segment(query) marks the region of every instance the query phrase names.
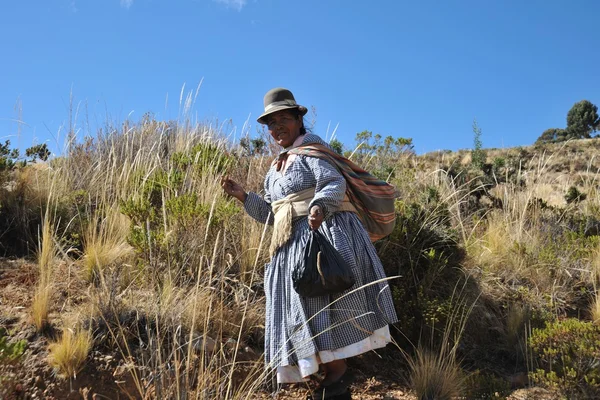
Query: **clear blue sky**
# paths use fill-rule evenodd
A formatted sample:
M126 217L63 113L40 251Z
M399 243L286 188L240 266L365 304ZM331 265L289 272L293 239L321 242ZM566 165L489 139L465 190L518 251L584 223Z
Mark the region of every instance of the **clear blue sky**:
M193 90L203 81L192 114L200 120L231 120L237 137L249 115L251 133L256 132L256 117L261 113L263 94L274 86L291 88L300 104L317 107L316 132L324 136L329 126L339 124L338 136L345 144L352 145L356 133L367 129L379 134L413 138L418 153L435 150L470 148L473 142L472 121L476 117L482 130L484 147L508 147L531 144L548 127L565 127L567 110L577 101L587 99L600 106L600 2L593 0L471 0L439 1L243 0L24 0L5 2L0 9L0 138L23 147L46 140L54 151L63 138L58 128L67 121L70 90L81 110L80 127L87 118L93 129L107 120L139 119L145 112L152 112L160 119L178 118L180 89ZM22 103L22 132L17 131L15 103Z

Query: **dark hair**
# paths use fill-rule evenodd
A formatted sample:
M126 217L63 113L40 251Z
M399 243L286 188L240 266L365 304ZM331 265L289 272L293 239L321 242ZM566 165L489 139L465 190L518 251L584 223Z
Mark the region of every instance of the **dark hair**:
M290 112L297 118L301 118L302 120L302 126L300 129L300 135L304 135L310 133L312 133L311 130L306 128L306 121L299 111L299 109L295 108L297 109L291 109Z

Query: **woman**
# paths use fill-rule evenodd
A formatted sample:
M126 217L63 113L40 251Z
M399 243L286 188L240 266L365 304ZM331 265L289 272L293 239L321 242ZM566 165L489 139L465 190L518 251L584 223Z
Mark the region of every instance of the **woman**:
M271 247L272 261L266 265L264 280L267 306L265 344L265 358L268 366L276 369L278 383L302 382L317 372L321 364L325 375L313 398L332 398L346 394L352 378L344 359L384 346L391 341L388 324L396 322L396 315L382 265L360 218L360 207L355 207L347 200L361 196L370 189L347 190L353 175L343 175L344 170L351 162L335 154L321 138L306 131L303 118L308 109L297 104L292 93L288 89L274 88L266 94L264 100L265 111L258 119L259 123L266 124L273 139L282 147L282 151L267 173L264 186L264 198L254 193L246 193L240 185L227 177L221 181L225 192L243 202L246 212L260 223L275 224ZM348 291L334 295L309 298L298 295L293 288L291 274L292 268L303 255L309 229L318 230L331 242L351 267L356 283ZM290 232L281 232L280 204L300 193L304 196L304 212L294 212ZM391 200L392 211L387 213L393 216L393 196Z

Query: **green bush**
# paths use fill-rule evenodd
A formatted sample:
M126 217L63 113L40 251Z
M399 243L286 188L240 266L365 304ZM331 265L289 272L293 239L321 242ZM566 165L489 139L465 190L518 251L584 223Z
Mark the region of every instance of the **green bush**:
M534 329L528 343L538 367L535 371L530 372L530 378L535 383L558 389L570 395L581 395L591 398L600 394L600 328L590 322L570 318L568 319L548 322L545 328Z
M495 171L497 171L506 166L506 159L503 157L495 157L493 160L493 167Z
M202 200L194 190L191 184L195 181L218 179L219 175L227 173L234 164L234 158L216 145L208 143L201 143L192 147L189 151L172 153L168 165L154 170L149 175L143 170L132 175L133 185L142 189L121 203L121 212L131 219L129 242L136 250L138 257L138 265L152 266L167 265L177 266L182 269L187 269L191 265L197 265L200 253L205 237L210 243L212 236L233 216L241 211L235 204L222 198L218 198L215 205ZM206 228L210 228L211 235L206 237Z
M193 165L194 172L201 174L206 172L219 173L223 173L229 169L234 163L234 158L217 145L212 143L199 143L191 148L188 152L177 152L172 154L171 158L176 170L182 171Z
M428 334L443 328L446 324L456 304L457 299L453 298L455 285L464 278L458 267L464 255L463 250L458 247L455 235L451 228L448 210L439 200L439 195L434 187L423 193L423 199L418 202L396 201L397 219L393 233L386 239L377 244L379 254L385 269L387 276L400 276L401 278L389 282L403 334L411 341L417 342L424 331Z
M17 397L13 397L18 383L18 380L14 371L16 363L18 364L26 348L27 344L27 340L22 340L12 343L8 341L8 334L5 328L0 327L0 399L11 399Z
M484 372L477 370L469 375L466 379L466 389L465 398L470 399L488 400L489 399L506 399L511 392L510 383L506 380L493 374Z
M573 203L577 203L586 199L586 194L580 192L575 186L571 186L568 190L564 197L567 203L569 204Z
M6 363L11 364L16 362L20 359L24 352L26 348L27 344L27 340L22 340L12 343L9 342L6 330L4 328L0 328L0 363Z
M471 162L475 169L482 170L484 165L486 162L487 154L483 148L483 144L481 139L482 133L481 129L478 125L475 119L472 127L474 135L474 144L473 148L471 152Z

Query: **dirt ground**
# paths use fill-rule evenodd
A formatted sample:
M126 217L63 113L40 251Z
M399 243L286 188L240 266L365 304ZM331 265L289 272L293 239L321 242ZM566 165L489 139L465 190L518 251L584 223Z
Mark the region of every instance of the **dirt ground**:
M112 353L102 353L93 349L85 367L73 381L69 382L57 377L47 362L49 338L53 335L52 330L42 335L37 333L30 322L29 311L34 291L37 274L35 264L24 260L0 259L0 327L6 328L11 341L27 340L27 348L19 363L13 364L0 364L0 399L125 399L138 398L135 384L123 366L124 362L116 351ZM349 365L354 372L355 380L351 388L352 399L375 400L412 400L417 398L407 385L406 367L394 351L386 349L377 353L373 352L350 360ZM255 395L255 399L305 399L308 392L307 385L287 385L275 393L266 390ZM514 400L537 399L556 399L553 394L539 388L518 389L508 398ZM55 311L51 316L51 320L60 321L60 315L70 306L65 300L68 289L58 288L57 299L53 305Z

